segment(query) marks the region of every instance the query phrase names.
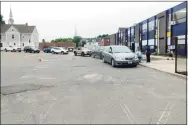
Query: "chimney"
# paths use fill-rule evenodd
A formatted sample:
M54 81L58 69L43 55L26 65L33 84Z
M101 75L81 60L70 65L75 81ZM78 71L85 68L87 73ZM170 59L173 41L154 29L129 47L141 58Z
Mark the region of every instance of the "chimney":
M28 26L28 23L26 23L25 26Z

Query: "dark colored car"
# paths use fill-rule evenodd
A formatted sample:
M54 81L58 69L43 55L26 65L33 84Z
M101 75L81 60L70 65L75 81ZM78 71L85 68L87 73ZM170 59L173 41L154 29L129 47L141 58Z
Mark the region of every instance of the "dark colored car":
M40 53L40 50L37 48L33 46L27 46L25 47L24 48L24 52L25 52L28 53L26 52L33 53Z
M46 47L48 48L44 48L43 51L43 52L47 53L51 53L51 49L54 47Z
M91 56L95 58L96 56L100 58L101 60L103 57L104 46L99 46L92 51L92 55Z

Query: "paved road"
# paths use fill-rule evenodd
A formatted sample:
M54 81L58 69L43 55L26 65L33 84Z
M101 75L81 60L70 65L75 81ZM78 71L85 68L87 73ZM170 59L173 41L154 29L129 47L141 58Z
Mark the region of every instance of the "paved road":
M112 68L109 64L104 64L101 60L88 57L73 56L72 54L66 55L55 55L42 53L38 54L12 53L1 52L1 119L2 124L7 123L19 123L23 124L28 123L40 124L47 123L53 123L72 124L74 123L87 124L91 123L96 124L98 123L103 124L121 124L133 124L137 123L142 124L159 124L163 123L186 124L186 80L140 66L136 68ZM38 62L38 58L42 58L42 62Z

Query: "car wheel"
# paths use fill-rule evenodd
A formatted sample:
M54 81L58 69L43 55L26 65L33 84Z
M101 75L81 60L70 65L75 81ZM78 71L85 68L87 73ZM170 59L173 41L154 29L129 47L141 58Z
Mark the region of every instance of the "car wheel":
M74 52L74 55L77 56L77 52Z
M7 52L7 49L5 49L5 52Z
M113 67L115 67L115 62L113 58L111 61L112 68Z
M137 67L137 65L133 65L133 67Z
M104 56L102 59L104 63L106 63L105 58L104 60Z
M54 54L54 51L52 51L52 54Z
M65 54L62 50L61 54Z
M81 56L85 56L83 52L82 51Z

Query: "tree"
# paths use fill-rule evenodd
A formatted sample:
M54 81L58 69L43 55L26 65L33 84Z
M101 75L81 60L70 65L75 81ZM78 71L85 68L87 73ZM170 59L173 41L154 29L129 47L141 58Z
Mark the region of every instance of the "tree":
M81 45L83 48L86 43L85 39L84 41L81 42Z
M81 38L80 36L76 36L73 38L73 42L77 45L75 46L78 47L80 42Z
M0 24L5 24L5 20L4 22L3 17L0 13Z
M56 38L55 40L51 40L51 42L73 42L73 39L71 38Z
M108 34L104 34L102 35L98 35L97 38L103 38L109 36Z
M45 39L42 39L42 42L45 43L46 42Z

